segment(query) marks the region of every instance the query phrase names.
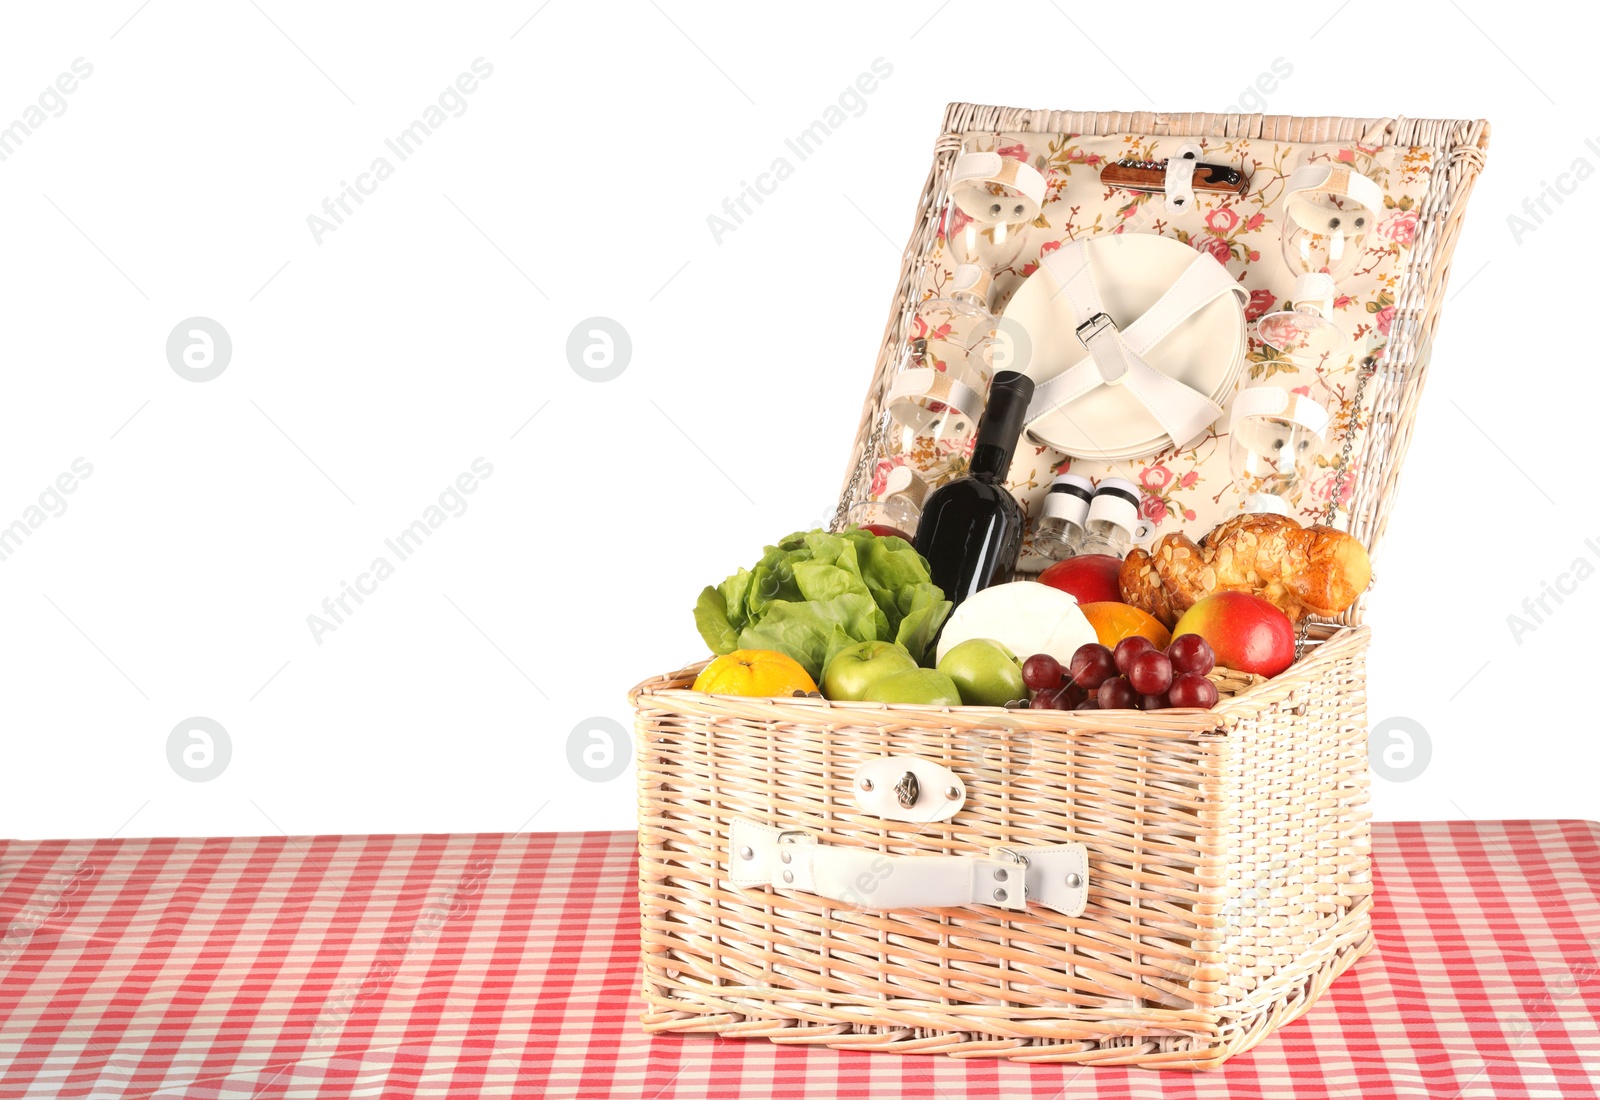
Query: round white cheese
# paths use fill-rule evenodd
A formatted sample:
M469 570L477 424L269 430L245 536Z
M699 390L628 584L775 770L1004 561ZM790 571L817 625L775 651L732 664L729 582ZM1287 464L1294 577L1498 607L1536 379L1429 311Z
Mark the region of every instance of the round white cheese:
M950 649L968 639L985 638L1001 642L1021 659L1044 652L1054 657L1065 667L1080 646L1099 640L1071 593L1034 581L1017 581L989 587L968 598L956 608L944 628L937 647L937 660L941 661Z

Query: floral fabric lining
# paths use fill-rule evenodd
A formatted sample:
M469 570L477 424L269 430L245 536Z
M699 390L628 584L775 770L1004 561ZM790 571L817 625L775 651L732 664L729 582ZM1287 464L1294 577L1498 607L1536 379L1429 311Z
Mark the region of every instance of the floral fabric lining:
M967 134L964 149L991 151L1029 163L1047 177L1047 195L1039 217L1028 226L1018 257L996 275L991 304L996 315L1044 256L1067 242L1106 233L1159 233L1213 254L1249 290L1247 361L1238 386L1291 368L1276 350L1261 343L1254 321L1287 305L1297 276L1282 256L1279 237L1280 201L1288 174L1305 162L1345 163L1373 180L1385 193L1384 208L1353 273L1339 279L1334 317L1352 339L1349 354L1328 359L1315 368L1316 381L1302 388L1327 406L1332 421L1305 491L1292 504L1305 522L1320 521L1325 515L1346 434L1353 422L1357 436L1336 522L1341 526L1362 457L1361 432L1367 414L1351 406L1362 360L1381 358L1393 318L1396 284L1406 266L1420 206L1435 166L1431 149L1330 144L1301 145L1244 138L1231 140L1117 135L1102 137L1039 133ZM1229 471L1226 413L1197 444L1130 463L1106 464L1076 460L1023 440L1008 479L1031 522L1053 477L1067 470L1093 478L1123 476L1142 486L1142 511L1159 535L1180 527L1196 537L1239 510L1241 499ZM1196 192L1197 210L1174 218L1159 197L1101 185L1100 167L1119 158L1160 160L1187 140L1203 145L1203 161L1245 167L1251 179L1242 197ZM878 458L871 489L878 498L891 467L908 462L944 481L965 469L965 455L936 453L932 440L922 440L907 454ZM922 265L922 298L936 296L951 280L955 261L940 236ZM1049 563L1025 546L1021 569L1034 572Z

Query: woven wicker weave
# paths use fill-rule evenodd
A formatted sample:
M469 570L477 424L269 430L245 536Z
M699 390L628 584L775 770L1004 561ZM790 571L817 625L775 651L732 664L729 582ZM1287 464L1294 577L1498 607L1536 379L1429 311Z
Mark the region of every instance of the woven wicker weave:
M1234 693L1209 712L1035 712L734 698L691 692L694 667L636 686L644 1026L855 1049L1193 1069L1217 1065L1296 1017L1371 945L1364 660L1368 636L1358 605L1343 624L1315 623L1307 656L1270 682L1224 682ZM934 233L944 174L965 130L1214 135L1435 146L1443 162L1421 212L1410 267L1401 282L1388 354L1374 389L1351 530L1371 547L1381 537L1410 430L1465 199L1482 164L1488 126L1481 122L1309 119L1229 115L1069 114L956 105L948 109L864 414L840 508L859 498L880 405L910 308L914 273ZM900 855L979 854L997 845L1084 844L1089 852L1089 904L1076 919L1035 908L1022 915L980 907L879 911L794 892L729 886L727 832L736 816L814 834L818 840ZM964 806L951 820L920 825L872 818L856 806L848 780L857 764L884 755L917 755L957 771L967 788Z

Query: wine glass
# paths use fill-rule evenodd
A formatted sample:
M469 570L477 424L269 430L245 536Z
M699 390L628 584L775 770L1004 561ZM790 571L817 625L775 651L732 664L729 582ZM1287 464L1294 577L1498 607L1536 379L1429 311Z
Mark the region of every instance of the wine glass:
M994 151L971 150L957 157L952 168L949 195L941 229L956 264L974 264L993 276L1015 264L1021 254L1030 224L1038 215L1046 192L1046 178L1024 160Z
M893 535L913 542L920 522L922 506L928 490L927 483L920 474L909 466L902 465L891 468L884 477L883 490L872 498L853 505L849 510L848 519L851 524L879 535Z
M1290 174L1282 201L1283 210L1282 251L1289 268L1299 273L1292 293L1292 308L1276 311L1259 318L1257 332L1262 342L1292 357L1319 361L1346 350L1351 340L1333 318L1338 279L1349 274L1361 257L1368 234L1375 228L1384 195L1376 183L1345 165L1317 163L1303 165Z
M1243 511L1291 516L1307 481L1314 472L1315 457L1321 450L1330 419L1327 408L1310 394L1320 383L1313 368L1292 365L1242 390L1234 400L1229 421L1229 464L1235 487L1244 498Z
M984 408L992 374L996 319L987 309L989 273L975 264L958 265L944 294L922 300L912 313L911 328L886 399L890 420L892 452L910 455L924 439L932 446L934 465L943 465L964 454Z

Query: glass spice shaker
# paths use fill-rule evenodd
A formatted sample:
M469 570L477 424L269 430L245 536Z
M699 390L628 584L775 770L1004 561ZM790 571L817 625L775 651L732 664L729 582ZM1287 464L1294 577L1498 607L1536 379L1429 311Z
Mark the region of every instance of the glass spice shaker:
M1069 473L1056 476L1044 498L1041 514L1035 528L1033 547L1035 552L1055 562L1078 554L1086 531L1085 525L1094 491L1093 483L1087 478Z
M1089 506L1086 523L1086 533L1079 547L1079 554L1105 554L1122 559L1133 546L1144 527L1140 517L1140 496L1138 488L1133 482L1120 478L1108 477L1099 482Z

